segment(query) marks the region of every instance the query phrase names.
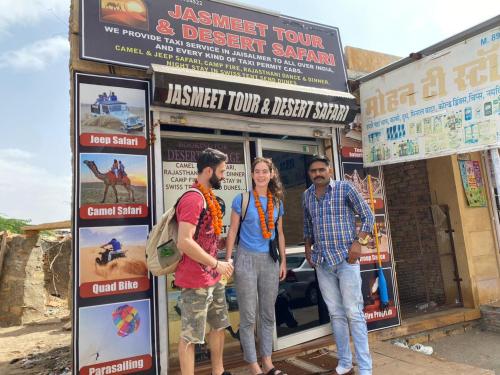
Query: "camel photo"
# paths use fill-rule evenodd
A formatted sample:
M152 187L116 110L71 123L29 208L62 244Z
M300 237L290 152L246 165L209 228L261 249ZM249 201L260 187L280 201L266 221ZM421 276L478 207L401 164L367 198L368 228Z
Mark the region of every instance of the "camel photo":
M128 202L131 203L135 201L134 192L129 177L125 176L121 176L117 177L113 171L109 171L105 173L101 173L98 168L95 162L90 160L84 160L83 162L92 172L96 178L103 182L104 186L104 194L101 203L105 202L109 187L111 186L115 194L115 199L116 203L119 203L118 196L116 185L121 185L127 190L128 194Z

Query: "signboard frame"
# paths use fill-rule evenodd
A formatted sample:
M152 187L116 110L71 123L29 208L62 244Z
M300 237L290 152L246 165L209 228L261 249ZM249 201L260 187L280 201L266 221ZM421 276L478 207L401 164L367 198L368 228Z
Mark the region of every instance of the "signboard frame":
M361 109L363 129L364 153L363 157L365 166L383 165L450 155L458 153L479 151L497 147L500 141L500 76L498 72L498 51L500 47L500 27L492 25L494 19L417 54L415 60L405 59L370 75L360 80Z
M73 160L73 199L72 212L73 250L72 259L73 293L72 335L73 373L84 374L104 368L129 373L156 374L160 372L157 281L147 270L145 255L145 243L155 215L154 203L153 146L149 142L149 132L151 120L150 103L150 81L79 72L73 72L74 127L72 136ZM102 185L99 176L109 182L112 178L120 179L122 185L109 190L100 202L106 182ZM101 173L115 161L123 162L125 174L120 170ZM118 257L103 251L106 245L113 246L113 251L121 249L124 253ZM124 189L126 177L133 195ZM131 340L141 345L126 346ZM87 322L95 322L100 323L89 327ZM113 240L120 243L115 247Z

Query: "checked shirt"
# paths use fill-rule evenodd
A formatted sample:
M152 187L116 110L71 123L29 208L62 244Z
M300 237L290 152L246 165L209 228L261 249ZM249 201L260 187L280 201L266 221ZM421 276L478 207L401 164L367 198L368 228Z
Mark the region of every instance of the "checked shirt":
M311 259L313 264L318 265L325 261L329 266L333 266L348 258L349 249L357 237L356 224L356 214L360 216L361 222L360 232L372 233L375 218L368 205L360 194L350 182L331 180L324 195L318 199L315 193L315 186L311 185L303 194L304 223L304 239L310 239L314 245L312 250Z

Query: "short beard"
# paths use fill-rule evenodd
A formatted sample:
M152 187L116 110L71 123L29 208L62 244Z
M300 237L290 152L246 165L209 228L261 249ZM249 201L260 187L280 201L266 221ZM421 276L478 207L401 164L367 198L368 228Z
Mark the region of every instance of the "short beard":
M211 186L211 188L217 190L221 189L221 185L222 179L219 179L214 173L210 178L209 182Z

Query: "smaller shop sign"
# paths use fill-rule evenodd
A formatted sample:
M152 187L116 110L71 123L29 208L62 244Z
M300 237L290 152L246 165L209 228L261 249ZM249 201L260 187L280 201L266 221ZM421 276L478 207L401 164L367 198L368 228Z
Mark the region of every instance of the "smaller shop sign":
M302 121L339 124L346 124L353 121L357 111L357 107L354 97L350 94L336 91L311 89L306 87L288 87L284 90L283 85L260 84L255 80L245 78L229 79L219 74L211 74L195 73L188 75L182 70L153 65L153 73L154 92L153 101L154 105L197 111L227 113L237 115L294 121Z
M500 141L500 74L499 70L500 28L496 27L395 70L361 84L360 93L363 130L363 158L365 166L371 166L388 164L481 150L497 147Z
M487 204L484 185L481 173L480 165L479 161L475 161L459 160L460 172L461 172L462 182L467 200L470 207L486 207Z

